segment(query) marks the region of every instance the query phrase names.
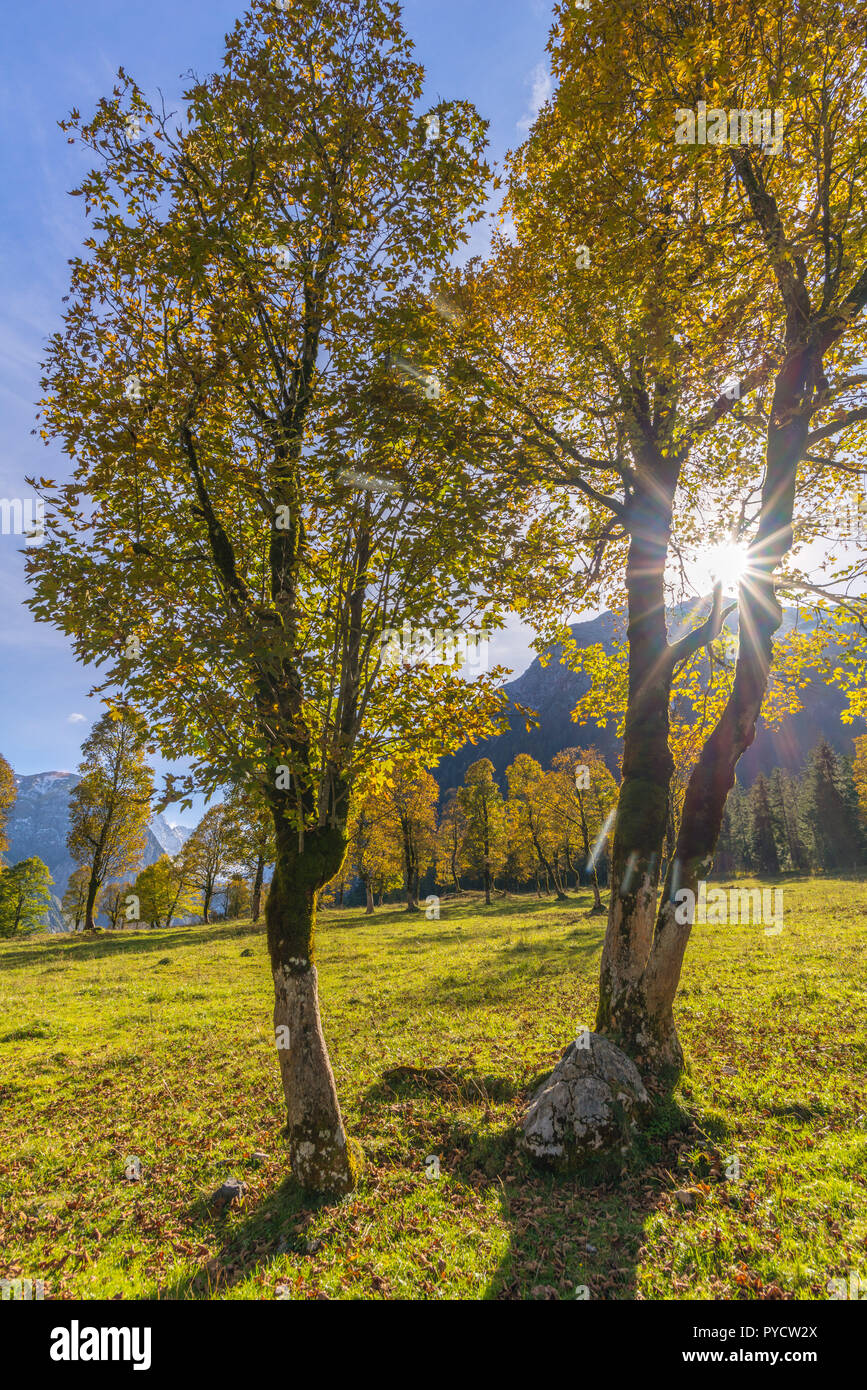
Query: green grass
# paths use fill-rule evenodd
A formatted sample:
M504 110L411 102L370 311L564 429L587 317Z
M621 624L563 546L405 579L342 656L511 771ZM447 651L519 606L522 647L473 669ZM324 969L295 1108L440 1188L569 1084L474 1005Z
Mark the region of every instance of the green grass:
M767 938L760 927L696 927L676 1009L689 1067L673 1096L661 1097L648 1132L622 1179L601 1185L554 1178L530 1169L514 1148L515 1129L529 1087L548 1071L581 1023L593 1025L602 922L588 915L589 893L561 904L533 898L445 903L438 923L388 908L367 919L358 909L323 913L318 944L323 1018L348 1129L363 1145L367 1161L360 1190L337 1204L306 1202L289 1175L280 1084L271 1028L272 989L262 930L241 922L74 940L50 937L0 943L0 1273L46 1279L48 1297L199 1298L574 1298L580 1285L602 1299L825 1298L828 1278L867 1271L867 1048L864 1040L867 885L853 881L786 881L784 932ZM250 1187L242 1206L216 1218L204 1200L229 1175ZM124 1180L124 1161L141 1158L142 1181ZM737 1154L741 1180L724 1179L729 1156ZM426 1178L425 1160L436 1155L440 1179ZM672 1194L695 1188L687 1209Z

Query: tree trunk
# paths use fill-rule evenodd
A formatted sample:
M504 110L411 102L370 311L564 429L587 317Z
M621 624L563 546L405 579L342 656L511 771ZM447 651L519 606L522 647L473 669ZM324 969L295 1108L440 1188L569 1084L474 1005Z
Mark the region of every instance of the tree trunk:
M365 880L364 884L366 895L366 902L365 915L371 915L374 913L374 901L372 888L369 880Z
M88 886L88 890L85 909L85 931L96 931L96 926L94 916L94 907L99 886L94 864L92 869Z
M408 817L401 817L403 844L404 884L406 896L406 912L415 912L419 910L417 901L416 882L416 854L412 831Z
M663 604L663 527L654 523L650 497L644 499L641 514L651 518L642 532L633 529L628 565L630 667L622 784L614 839L610 908L602 964L597 1028L629 1053L645 1075L656 1075L667 1066L682 1067L683 1057L674 1022L673 1005L692 924L675 895L688 889L697 897L699 881L708 875L737 761L754 740L757 720L768 682L774 633L781 619L772 574L792 544L792 520L798 465L805 451L813 386L820 369L814 349L790 339L790 353L776 381L767 441L759 530L750 548L747 578L739 587L739 640L734 682L726 707L704 746L689 781L674 853L657 905L660 854L668 821L672 761L668 746L669 702L672 666L665 628ZM803 332L803 316L793 311L787 331L796 339Z
M314 960L316 897L319 888L336 872L342 861L345 844L340 830L321 827L305 834L303 849L299 851L297 833L275 812L277 846L274 874L266 905L268 943L275 988L274 1028L287 1111L287 1130L293 1174L304 1188L322 1192L337 1192L351 1190L357 1180L358 1156L347 1141L319 1012L316 966Z
M591 915L601 914L605 910L602 903L600 892L596 857L594 857L591 864L589 836L589 830L584 809L583 799L579 796L578 800L582 835L584 863L592 868L591 886L593 890L594 900L593 906L590 911Z
M209 886L204 890L203 901L203 924L210 924L210 906L213 892L213 888Z
M537 838L533 833L533 842L540 862L544 869L546 878L546 886L550 878L553 878L557 900L568 901L567 896L563 890L559 872L559 867L556 860L552 862L548 861L541 849Z
M739 587L739 620L738 653L732 690L722 714L704 746L688 784L674 860L669 869L660 905L644 983L647 1010L663 1031L674 1032L673 1007L692 921L678 921L676 891L689 890L697 897L699 880L709 874L728 794L734 782L736 763L755 738L757 721L767 686L773 650L773 636L783 616L775 594L773 573L792 544L792 522L798 466L805 450L810 418L809 404L816 365L807 348L791 355L777 379L769 427L760 523L749 553L747 578Z
M251 919L253 924L258 923L261 912L261 902L265 862L264 853L260 852L258 856L251 899Z
M665 619L664 578L675 478L659 456L649 462L647 481L637 488L632 507L632 529L627 565L629 669L621 784L613 842L609 910L600 971L600 994L595 1028L633 1057L640 1069L655 1072L668 1065L682 1066L682 1053L671 1018L650 1018L641 982L652 942L662 845L666 829L673 761L669 746L669 705L673 669Z

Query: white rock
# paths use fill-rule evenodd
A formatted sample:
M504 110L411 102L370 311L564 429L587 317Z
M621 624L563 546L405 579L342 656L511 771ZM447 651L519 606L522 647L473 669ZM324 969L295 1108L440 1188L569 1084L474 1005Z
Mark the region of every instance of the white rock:
M522 1146L535 1159L560 1167L574 1168L601 1151L623 1152L629 1145L637 1121L650 1107L650 1101L635 1064L618 1048L605 1037L590 1033L590 1048L570 1044L549 1078L534 1092L523 1122Z

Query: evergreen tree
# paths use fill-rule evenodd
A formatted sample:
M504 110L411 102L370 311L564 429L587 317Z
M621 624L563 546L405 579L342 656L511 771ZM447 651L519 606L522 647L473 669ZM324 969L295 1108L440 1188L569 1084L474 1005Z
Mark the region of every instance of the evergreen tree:
M811 867L815 871L833 871L853 868L861 859L861 835L856 794L851 764L844 759L839 760L825 739L821 739L810 754L802 785L800 804L801 827Z
M714 856L713 869L715 876L729 878L737 871L734 840L732 829L732 821L729 798L723 813L720 831Z
M865 838L864 828L861 816L857 784L855 778L853 759L841 754L836 757L836 774L835 781L844 806L844 823L843 850L851 846L852 862L852 868L864 862Z
M730 825L733 871L737 873L751 872L754 868L748 831L749 821L747 797L737 779L729 793L726 805Z
M750 790L748 801L749 825L748 833L751 859L755 872L766 874L778 874L780 867L773 817L768 792L768 783L761 773Z
M804 874L809 871L809 856L802 836L799 812L800 786L799 780L784 771L782 775L783 807L784 808L789 860L793 869Z
M785 810L781 768L774 768L767 782L767 795L771 825L777 854L778 865L782 867L787 864L789 858Z

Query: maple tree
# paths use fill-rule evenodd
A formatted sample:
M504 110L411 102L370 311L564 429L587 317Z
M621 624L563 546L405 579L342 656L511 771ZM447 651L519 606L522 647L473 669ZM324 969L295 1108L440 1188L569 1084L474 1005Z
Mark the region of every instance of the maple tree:
M134 893L134 882L130 881L109 883L105 887L101 897L100 910L105 915L112 930L117 929L119 923L125 918L128 905L127 898Z
M662 3L643 8L615 0L585 13L560 5L549 46L555 89L511 163L504 215L510 222L486 264L468 264L450 277L451 318L439 330L439 356L466 361L489 424L491 468L536 489L537 516L515 561L522 570L521 612L580 665L562 620L570 613L611 608L623 621L624 658L618 683L597 690L610 715L623 708L622 776L612 848L612 882L596 1026L653 1077L683 1063L672 1009L692 924L675 919L675 897L709 872L735 765L752 740L768 684L783 597L793 600L813 624L791 643L793 665L815 665L833 649L833 680L848 692L850 714L863 710L864 644L853 639L864 616L864 559L843 553L812 561L809 547L852 492L867 412L863 402L867 242L862 200L865 54L852 23L831 0L790 13L785 3ZM682 812L672 826L672 709L694 679L699 655L721 639L731 607L737 607L737 645L700 743L682 749ZM676 142L678 119L702 100L713 111L785 110L783 150L749 133L717 147ZM746 560L735 603L727 608L721 580L703 605L673 610L690 591L689 570L715 549L741 543Z
M383 792L384 810L381 827L399 849L407 911L418 911L419 880L434 861L437 830L436 808L438 797L438 787L430 772L409 767L397 766L387 770Z
M516 808L515 824L519 835L523 833L532 847L538 862L545 874L553 879L556 895L559 900L566 900L561 857L561 833L564 823L559 815L551 781L537 761L527 754L519 754L506 770L509 798Z
M261 911L265 870L274 860L276 850L273 819L268 803L250 788L239 784L232 789L225 802L226 812L229 820L232 856L250 880L250 894L249 909L252 923L258 922Z
M47 866L37 857L30 857L11 866L0 868L0 937L11 937L22 931L34 931L44 926L46 913L50 905L52 880Z
M61 900L61 912L63 919L72 930L78 931L85 919L90 888L90 870L88 866L78 866L70 875ZM94 911L99 899L99 890L92 906Z
M94 930L97 897L106 881L136 866L141 861L150 814L152 790L152 771L144 762L148 735L141 719L133 713L110 711L101 717L82 746L81 778L70 795L67 846L73 859L89 876L84 908L85 930Z
M250 915L252 906L252 896L249 884L246 878L240 873L231 874L226 887L225 916L228 920L233 920Z
M465 852L465 843L467 832L466 816L461 805L458 788L450 788L444 795L437 834L437 855L438 871L444 862L448 864L448 870L456 893L461 893L461 875L467 866Z
M567 863L572 867L572 851L578 847L584 872L589 875L594 895L593 914L603 911L599 886L598 863L606 852L612 812L617 802L617 785L598 749L573 747L559 751L552 761L552 795L555 801L554 814L564 836L564 850Z
M374 911L374 895L397 887L401 884L404 858L402 852L402 837L396 835L392 812L387 799L385 789L358 795L352 811L348 831L348 848L344 867L356 874L365 892L365 914L372 915Z
M223 803L219 803L209 808L182 847L179 856L183 864L185 878L200 892L202 920L206 924L210 922L210 906L219 881L223 878L232 865L236 842L233 833L232 817Z
M867 828L867 734L854 738L855 755L853 761L853 778L856 790L862 824Z
M482 758L470 764L458 793L458 800L465 824L464 853L468 869L483 880L486 904L491 905L491 891L494 877L504 866L507 845L505 805L490 759Z
M6 828L9 812L15 801L17 792L13 769L6 759L0 754L0 857L8 847Z
M148 922L151 927L170 927L173 919L196 911L197 903L194 893L194 874L192 861L179 854L173 858L165 853L152 864L142 869L129 891L137 898L139 906L139 920ZM114 927L120 914L116 901L112 900L111 907L117 914L111 922ZM125 907L125 893L120 902L120 911ZM109 912L109 908L103 898L103 911Z
M315 946L316 895L343 863L352 786L362 771L410 746L422 763L494 728L496 669L469 683L451 666L381 661L382 635L406 622L452 629L496 624L507 596L505 556L521 520L507 490L477 466L460 391L386 352L402 313L446 267L486 200L485 125L466 101L437 103L438 138L416 108L424 81L394 4L371 0L299 0L284 12L256 0L228 36L222 70L190 84L181 120L151 104L126 73L89 122L74 112L65 125L97 158L78 190L94 227L74 262L64 328L50 340L40 427L46 439L60 438L74 465L71 482L35 481L46 506L47 542L28 559L34 614L69 633L81 661L100 664L107 700L143 711L164 756L191 769L168 780L161 804L243 782L266 800L274 820L275 868L265 907L278 1036L294 1040L279 1049L293 1173L309 1189L346 1191L357 1179L359 1151L347 1141L319 1015Z

